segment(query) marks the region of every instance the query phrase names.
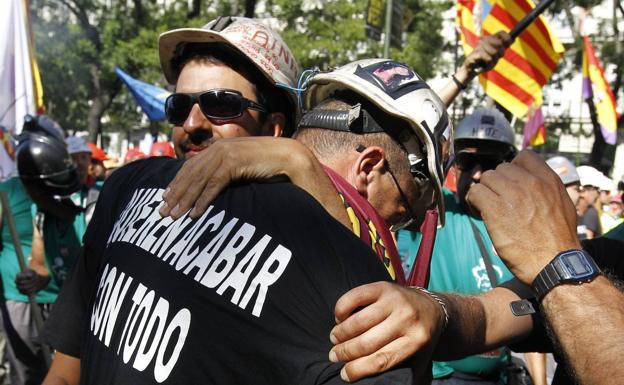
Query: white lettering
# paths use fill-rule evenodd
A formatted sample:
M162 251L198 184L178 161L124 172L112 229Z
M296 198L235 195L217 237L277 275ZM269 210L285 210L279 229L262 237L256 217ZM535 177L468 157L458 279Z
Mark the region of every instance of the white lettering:
M258 293L252 312L254 316L259 317L261 313L268 289L268 287L275 283L284 271L291 258L292 252L281 245L278 245L277 247L265 262L260 271L253 280L250 286L239 304L242 309L245 309L251 298L257 289ZM273 272L270 271L275 262L277 265Z

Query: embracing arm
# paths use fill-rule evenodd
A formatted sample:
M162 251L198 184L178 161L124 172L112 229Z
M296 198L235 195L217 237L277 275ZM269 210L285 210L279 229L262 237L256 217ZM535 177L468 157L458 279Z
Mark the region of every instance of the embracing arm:
M266 180L276 176L286 176L295 184L310 194L337 220L350 229L352 227L343 204L332 183L311 151L298 141L287 138L259 137L226 138L217 141L208 148L186 161L174 179L169 185L163 197L166 203L160 211L163 216L170 215L174 218L178 218L191 208L190 217L199 217L219 193L232 182L243 180Z
M532 330L531 316L515 317L510 310L509 303L520 298L510 290L500 287L475 297L436 293L444 301L448 314L448 324L444 327L444 313L440 304L432 297L421 291L387 283L373 283L353 289L341 297L336 305L335 312L338 325L332 330L330 338L335 345L330 354L330 360L346 362L341 376L352 381L384 371L411 357L422 366L432 358L439 360L451 360L494 349L521 338Z
M498 287L490 291L476 296L464 296L449 294L442 295L449 311L449 322L437 345L433 356L435 360L446 361L453 360L492 350L523 338L531 332L533 324L530 316L517 317L512 314L509 303L520 298L509 289Z

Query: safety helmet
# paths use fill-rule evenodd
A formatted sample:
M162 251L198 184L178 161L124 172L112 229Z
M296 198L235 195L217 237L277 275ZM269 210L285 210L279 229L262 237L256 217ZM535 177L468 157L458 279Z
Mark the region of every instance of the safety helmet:
M562 181L565 186L575 183L580 183L580 178L576 168L572 162L568 159L562 156L556 156L549 158L546 162L549 167L555 171Z
M599 190L606 191L611 191L615 187L614 183L611 179L607 177L601 172L595 168L590 166L584 165L577 168L578 173L580 177L580 181L582 186L593 186Z
M456 152L460 152L463 146L469 143L473 143L476 141L481 141L500 144L509 151L508 156L513 157L517 152L515 145L515 136L509 122L501 112L494 108L478 108L470 115L464 118L459 124L455 130L454 143Z
M304 97L304 109L309 110L323 101L343 91L353 92L363 99L367 100L386 114L406 122L408 128L398 132L390 132L394 127L379 127L378 131L373 130L367 132L386 132L399 142L407 152L411 170L422 168L433 185L440 219L443 223L444 211L442 188L444 177L442 168L441 139L450 124L445 106L436 93L432 91L424 80L406 65L387 59L366 59L350 63L330 72L316 74L309 79ZM308 113L302 117L299 127L313 127L341 129L337 126L329 127L335 124L341 124L339 117L321 117L313 122L308 121L315 117ZM347 127L359 116L345 116Z
M65 140L65 135L63 130L61 126L55 121L46 115L41 115L35 116L27 114L24 118L24 122L22 132L24 134L34 133L38 133L49 136L53 137L62 142L66 141ZM19 137L17 139L19 142Z
M190 43L212 43L227 47L250 63L274 86L280 85L292 88L296 87L299 70L298 65L291 51L279 34L258 20L242 17L228 17L216 18L200 28L184 28L172 30L161 34L159 38L159 54L161 66L166 79L171 84L175 84L177 80L176 68L174 66L174 61L183 54L185 46ZM298 99L295 93L282 88L280 90L291 104L289 110L294 115L286 117L296 122Z
M20 136L16 151L16 160L19 177L25 182L50 195L67 196L80 189L80 182L76 170L76 166L68 152L66 145L62 137L62 130L57 123L46 117L45 119L29 117Z
M171 143L167 142L156 142L151 145L149 156L151 157L154 156L164 156L168 157L175 158L175 153Z

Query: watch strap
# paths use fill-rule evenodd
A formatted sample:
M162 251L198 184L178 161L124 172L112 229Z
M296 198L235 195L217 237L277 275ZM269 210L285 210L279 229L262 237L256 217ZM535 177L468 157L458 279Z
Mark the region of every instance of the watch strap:
M542 271L538 274L534 281L532 285L533 290L535 293L537 298L540 299L550 290L557 285L561 283L561 278L554 265L553 261L546 265Z

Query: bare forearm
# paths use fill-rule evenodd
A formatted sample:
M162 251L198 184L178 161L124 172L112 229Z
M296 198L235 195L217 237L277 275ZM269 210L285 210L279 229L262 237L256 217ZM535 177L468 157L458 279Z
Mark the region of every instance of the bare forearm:
M596 384L624 384L624 369L620 363L624 348L624 296L607 278L600 276L590 283L579 285L562 285L555 288L545 296L542 305L542 309L560 346L576 376L579 383L583 385ZM595 357L600 357L600 365L596 365Z
M454 80L450 79L442 89L436 91L439 96L447 108L451 105L457 96L462 90L462 89ZM465 86L469 84L472 79L472 77L466 68L462 66L458 70L454 75L456 80Z
M486 352L520 339L528 334L532 327L532 322L529 316L517 317L511 313L509 303L520 298L511 291L504 288L496 288L492 291L476 296L462 296L445 293L444 298L449 311L449 324L440 338L440 342L434 353L434 360L453 360L474 354Z

